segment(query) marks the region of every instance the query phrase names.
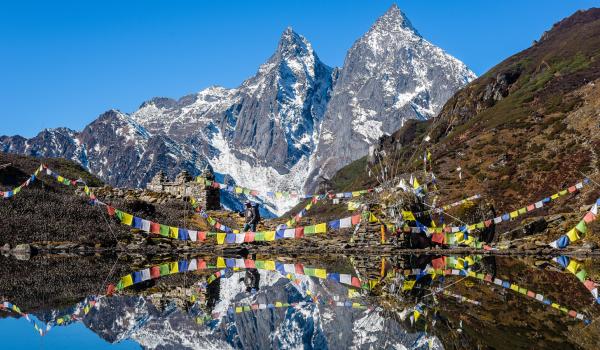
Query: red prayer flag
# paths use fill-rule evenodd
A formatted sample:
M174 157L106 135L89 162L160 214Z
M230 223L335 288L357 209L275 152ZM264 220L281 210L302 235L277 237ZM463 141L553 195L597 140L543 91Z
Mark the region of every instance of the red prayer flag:
M254 242L255 237L255 233L253 232L247 232L245 233L244 242Z
M150 232L155 234L159 234L160 232L160 224L153 222L151 222L150 225Z
M527 206L527 211L531 211L535 210L535 205L533 204L531 204Z
M245 259L244 263L246 268L255 268L255 261L251 259Z
M115 208L111 206L107 206L107 211L109 216L114 216L115 214Z
M485 228L486 227L490 227L492 223L492 220L488 220L484 221Z
M295 238L302 238L304 235L304 227L297 227L295 230Z
M152 266L150 269L150 274L152 279L155 279L160 277L160 267L158 266Z
M573 193L577 191L577 188L574 186L572 186L568 188L569 193Z
M584 286L590 291L596 288L596 284L592 281L588 279L584 281Z
M442 269L446 266L445 257L441 257L432 260L432 267L437 270L440 269Z
M200 269L206 269L207 266L206 261L205 261L202 259L197 259L197 268Z
M113 284L109 284L107 290L106 294L108 295L112 295L115 291L116 289L114 285Z
M443 233L434 233L431 238L431 241L440 244L444 244L445 236Z
M530 298L535 298L536 294L532 291L528 290L527 292L527 296L532 297Z
M206 232L198 232L198 235L197 240L200 241L205 241L206 239Z
M492 282L492 275L488 274L486 274L484 278L484 281L488 282Z
M590 223L596 219L596 216L590 211L584 216L583 221L586 223Z
M577 314L576 311L572 310L571 309L568 313L568 315L574 318L578 315Z
M303 265L301 264L295 264L295 268L296 274L298 274L303 275L304 273Z
M361 286L360 281L357 277L353 276L351 280L352 287L353 286L360 288Z
M352 225L357 225L361 220L361 215L359 214L357 215L355 215L351 217L351 221Z

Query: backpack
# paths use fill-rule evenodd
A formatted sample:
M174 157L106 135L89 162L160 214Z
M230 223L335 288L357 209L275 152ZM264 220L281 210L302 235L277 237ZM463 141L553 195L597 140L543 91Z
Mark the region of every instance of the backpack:
M259 208L257 204L254 204L252 208L254 212L254 222L259 223L261 219Z

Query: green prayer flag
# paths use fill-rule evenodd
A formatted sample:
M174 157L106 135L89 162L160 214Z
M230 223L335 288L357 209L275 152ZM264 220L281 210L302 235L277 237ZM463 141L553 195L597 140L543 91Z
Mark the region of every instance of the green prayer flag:
M582 269L576 275L578 279L582 282L586 281L587 273L586 271Z
M167 237L169 236L170 228L170 227L166 225L160 224L160 235Z
M584 234L587 233L587 227L585 223L586 222L582 220L577 224L576 229L580 232Z

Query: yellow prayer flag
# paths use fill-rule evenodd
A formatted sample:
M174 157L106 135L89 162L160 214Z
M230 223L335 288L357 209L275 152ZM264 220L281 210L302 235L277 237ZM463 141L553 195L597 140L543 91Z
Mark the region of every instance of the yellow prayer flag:
M580 264L574 260L571 260L568 265L567 268L567 270L574 274L576 274L576 273L580 266Z
M327 278L327 274L325 269L321 269L315 268L314 273L317 278L325 279Z
M575 242L576 241L580 238L576 229L574 228L569 231L568 230L567 236L571 242Z
M414 289L413 288L416 282L416 280L411 280L409 281L405 280L402 287L403 291Z
M226 235L226 233L222 233L220 232L216 234L217 238L217 244L221 245L224 244L225 239Z
M222 257L218 257L217 260L217 265L216 263L217 268L222 268L226 267L225 261Z
M414 189L418 189L420 186L420 185L417 179L415 178L414 177L413 187Z
M267 260L265 261L264 262L264 269L270 271L274 271L276 269L276 265L274 261L272 260Z
M235 312L238 313L242 313L242 307L238 306L236 307L235 308Z
M518 217L519 213L518 215L518 211L512 211L514 212L510 212L510 218L514 218Z
M419 311L415 310L413 311L414 321L416 322L420 316L422 314Z
M122 214L121 221L122 224L130 226L132 225L133 217L131 214L123 212Z
M402 211L402 214L404 221L416 221L414 214L413 215L412 211Z
M326 233L327 230L326 223L322 223L315 225L315 233Z
M379 221L375 215L371 212L369 218L369 222L374 223L372 222L377 222Z
M173 262L169 263L169 273L171 274L175 274L179 272L178 267L178 262Z
M553 200L557 199L559 196L559 195L560 194L556 193L550 196L552 197L549 197Z
M178 232L178 228L176 227L171 227L169 228L170 232L170 236L168 237L176 239L179 237Z
M124 288L126 288L132 285L133 284L133 280L131 274L129 274L127 275L122 277L120 281L122 282L123 289Z
M265 241L274 241L275 239L275 231L265 231L264 233L264 237Z
M275 307L277 308L281 308L283 305L280 301L276 301L275 303Z

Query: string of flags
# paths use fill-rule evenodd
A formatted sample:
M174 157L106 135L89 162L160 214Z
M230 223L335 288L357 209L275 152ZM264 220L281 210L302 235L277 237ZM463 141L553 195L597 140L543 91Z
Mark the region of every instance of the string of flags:
M566 256L559 256L551 259L558 264L562 269L566 270L575 275L578 279L586 288L592 295L596 303L600 304L600 299L598 291L598 284L593 281L587 277L587 272L581 263L577 262L577 261Z
M118 218L120 223L148 233L179 240L205 241L207 237L216 236L217 244L238 244L257 241L273 241L278 239L301 238L307 235L325 233L329 230L335 230L355 226L361 221L363 216L371 222L382 222L369 212L307 226L292 227L318 200L323 199L322 195L309 197L313 199L307 206L285 224L279 226L276 230L240 233L220 223L201 211L203 215L212 226L225 232L206 232L166 225L143 219L99 201L84 181L68 179L53 171L42 163L24 184L10 191L3 192L3 198L9 198L19 193L21 188L27 186L37 178L42 171L46 174L55 178L61 184L76 187L80 182L84 185L83 189L93 205L105 205L109 216ZM422 232L432 237L432 241L441 244L464 244L479 248L491 249L468 234L472 231L485 228L498 223L512 220L531 211L544 207L548 203L570 193L575 193L591 182L587 177L578 183L541 200L514 211L473 224L460 226L425 227L417 221L413 212L407 211L402 212L404 221L414 220L418 227L403 226L402 231L407 232ZM597 219L599 199L578 225L550 245L557 248L564 248L587 232L586 224ZM373 190L365 190L352 192L326 195L330 197L343 196L358 196L368 193ZM382 228L395 230L394 225L383 224ZM417 180L413 179L412 184L419 187Z
M506 280L495 278L490 274L478 273L467 268L458 270L459 266L453 266L447 262L452 260L442 258L436 262L437 268L433 267L427 267L423 269L411 269L403 270L404 276L431 274L444 276L451 275L475 278L488 283L492 283L505 289L507 289L535 300L547 306L549 306L569 316L582 321L586 324L592 322L582 314L567 308L549 299L542 294L533 291ZM454 268L445 268L447 267L456 267ZM411 283L414 285L414 281Z
M198 176L195 181L217 189L224 190L230 193L248 195L256 197L260 196L261 194L271 199L277 200L300 199L307 199L323 195L327 195L330 199L337 198L350 198L360 196L374 191L373 189L345 192L320 194L302 195L297 191L260 191L248 188L238 186L234 186L214 181Z
M18 194L22 189L22 188L27 187L36 180L36 179L39 175L39 173L43 170L43 166L41 165L40 165L33 174L30 175L30 176L25 182L11 190L5 191L0 191L0 197L4 199L7 199L12 197Z
M577 192L590 183L590 179L586 178L583 181L576 184L533 203L516 210L508 212L494 218L489 218L476 223L459 226L427 227L427 230L438 233L443 232L468 232L489 227L493 224L497 224L513 220L520 216L524 215L530 212L541 208L563 196ZM409 211L404 211L403 214L404 220L411 220L416 221L415 214Z
M552 247L556 249L561 249L565 248L574 242L584 237L588 231L587 225L598 219L598 208L600 205L600 198L598 198L594 204L579 223L565 234L549 244Z
M12 303L7 301L3 301L0 305L0 311L9 311L18 314L29 322L40 336L44 336L47 331L45 326L40 326L29 314L22 312L20 308L16 305L12 304Z
M334 230L353 227L360 222L363 216L369 220L377 220L372 213L366 212L348 217L334 220L324 223L287 229L281 229L274 231L269 231L247 232L238 234L221 232L207 232L166 225L138 217L99 201L86 184L84 186L84 193L89 196L92 204L105 206L109 216L117 218L121 224L152 234L160 235L167 238L197 242L205 241L207 237L216 236L217 244L238 244L250 242L267 241L272 241L280 239L298 239L302 238L306 235L321 234L327 233L330 230ZM46 173L56 178L58 182L72 186L77 186L77 181L66 179L50 169L44 166Z
M253 268L258 270L271 271L276 271L285 276L292 275L302 275L330 280L345 285L363 289L371 289L377 282L376 280L368 281L361 281L358 277L347 274L333 272L329 272L325 269L310 267L298 263L294 264L287 264L272 260L261 260L241 259L217 257L216 262L213 264L202 259L180 260L153 266L122 276L116 286L109 286L109 290L122 290L136 284L168 275L199 270L220 269L207 278L207 284L211 283L215 280L226 274L228 269L248 269Z
M92 308L96 305L96 300L94 297L90 297L79 303L74 306L74 311L66 315L55 318L52 322L45 323L36 321L29 314L22 312L18 306L6 301L0 303L0 311L9 311L17 314L26 319L40 336L45 336L50 331L53 326L61 326L69 324L72 321L80 320L82 317L81 313L83 312L83 315L87 315Z
M48 322L48 326L63 326L75 321L81 320L83 316L87 315L97 304L97 299L93 296L85 299L77 304L73 307L74 311L68 313L68 314L55 318L53 322L49 323Z

